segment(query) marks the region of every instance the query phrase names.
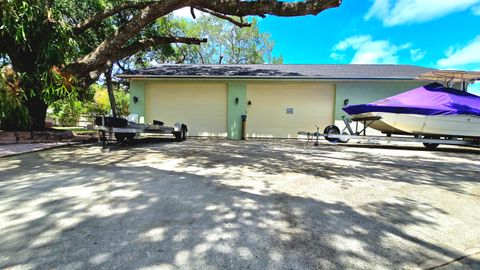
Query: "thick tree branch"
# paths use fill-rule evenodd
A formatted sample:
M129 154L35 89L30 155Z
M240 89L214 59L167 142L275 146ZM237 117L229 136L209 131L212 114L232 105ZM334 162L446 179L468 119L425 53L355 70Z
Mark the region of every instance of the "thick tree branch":
M150 38L138 41L131 45L123 48L115 55L116 61L135 54L139 52L155 46L167 44L178 43L193 45L199 45L208 41L204 37L203 39L186 37L153 37L155 38Z
M193 7L190 7L190 11L193 18L193 19L197 19L196 18L195 12Z
M106 63L105 59L111 58L112 53L117 52L132 38L138 35L139 32L158 18L166 15L180 8L191 6L199 7L224 16L236 16L240 17L249 16L263 16L268 15L283 16L287 17L292 16L315 15L326 9L339 6L342 0L307 0L300 2L286 2L274 0L240 1L238 0L164 0L152 2L144 8L128 22L124 25L111 37L100 44L97 48L87 55L68 66L65 71L81 76L85 76L92 71L98 70L98 67Z
M154 2L148 1L150 2L126 2L112 8L96 14L90 17L74 26L74 31L76 35L100 23L104 20L121 12L128 9L133 9L140 10L145 8Z
M76 77L90 76L91 78L97 76L96 72L89 75L92 71L97 71L99 66L105 65L107 60L111 57L112 52L116 52L122 48L130 39L135 37L139 32L158 18L166 15L189 4L189 0L165 0L152 3L143 9L128 22L118 29L113 36L107 39L100 44L93 51L66 67L65 72L75 74L78 76Z
M259 16L270 15L286 17L310 15L315 15L327 9L340 6L342 0L307 0L299 2L288 2L272 0L243 1L231 0L192 0L194 6L200 6L209 10L217 12L222 14L241 17L250 16Z
M199 6L195 6L195 9L197 9L201 11L212 15L221 19L222 19L226 20L239 27L250 27L251 25L251 23L245 22L244 23L242 18L241 21L238 21L233 18L223 14L207 9L203 8Z
M176 43L176 44L180 43L192 45L198 45L207 42L207 39L203 38L201 39L197 38L185 37L154 37L152 38L144 39L136 42L128 46L120 48L114 51L112 51L108 54L104 54L101 59L97 59L98 64L94 66L89 66L89 78L96 80L101 73L102 73L110 66L114 63L140 52L155 46ZM77 67L73 65L69 65L66 70L66 73L73 73Z

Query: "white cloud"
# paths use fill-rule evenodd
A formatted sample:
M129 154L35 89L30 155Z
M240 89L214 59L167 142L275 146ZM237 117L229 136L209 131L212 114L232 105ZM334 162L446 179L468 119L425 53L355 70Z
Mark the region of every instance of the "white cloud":
M395 26L405 24L420 23L430 21L450 14L468 9L475 5L480 4L480 0L373 0L372 6L364 17L367 20L375 18L382 20L385 26Z
M408 43L401 45L396 45L387 40L373 40L370 35L360 35L358 36L353 36L341 41L333 47L333 51L331 57L336 60L342 60L346 58L345 51L353 49L355 52L350 63L353 64L397 64L399 61L398 53L411 47L412 45Z
M421 50L421 49L416 48L418 49L410 49L410 56L411 60L415 62L420 60L424 58L426 54L426 52Z
M480 5L479 5L472 7L472 13L476 16L480 16Z
M477 37L465 46L460 48L455 49L454 47L450 47L446 52L446 57L443 58L437 61L437 67L445 69L467 69L467 66L475 66L480 68L480 34Z
M340 53L332 52L330 55L331 58L337 61L341 61L340 62L344 61L346 56L345 55Z
M361 46L360 45L365 43L367 42L371 42L372 40L371 36L369 35L361 35L357 36L353 36L346 39L340 42L336 45L335 44L334 50L345 50L351 47L355 49L359 49L357 48Z
M389 16L390 8L391 5L390 0L373 0L373 4L364 17L365 20L368 20L374 17L381 18L385 18Z

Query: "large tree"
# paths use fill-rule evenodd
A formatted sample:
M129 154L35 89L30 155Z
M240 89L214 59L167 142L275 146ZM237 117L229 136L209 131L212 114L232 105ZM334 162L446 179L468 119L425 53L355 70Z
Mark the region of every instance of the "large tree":
M274 47L274 43L269 33L261 33L256 18L250 20L251 27L238 27L228 21L206 14L201 13L196 15L196 19L177 17L176 16L169 20L169 27L176 35L185 36L195 36L207 38L208 42L193 46L186 44L176 44L169 46L148 49L126 58L116 63L114 67L114 74L121 73L137 68L145 68L160 64L168 64L172 63L181 64L280 64L284 62L282 56L274 56L272 53ZM118 84L121 80L115 82Z
M154 25L162 25L161 18L180 8L191 7L193 17L195 9L228 21L240 27L250 27L250 21L243 19L248 16L262 16L271 15L288 17L293 16L315 15L326 9L339 6L342 0L309 0L297 2L285 2L273 0L244 1L240 0L173 0L151 1L87 0L82 1L66 0L0 0L0 60L10 64L19 80L25 95L24 104L30 114L31 129L43 129L46 111L48 104L70 93L75 89L82 89L95 81L116 62L148 48L175 43L198 44L208 41L200 37L178 36L166 31L148 31Z
M174 46L175 53L165 59L164 62L188 63L201 64L257 64L272 63L277 64L282 63L282 57L276 57L272 55L274 43L269 34L260 32L256 18L250 20L251 27L239 27L225 20L212 16L198 16L195 24L190 23L189 19L180 20L178 31L183 34L193 36L201 36L207 38L208 42L197 46L190 46L182 44ZM154 56L158 59L162 59L159 54Z

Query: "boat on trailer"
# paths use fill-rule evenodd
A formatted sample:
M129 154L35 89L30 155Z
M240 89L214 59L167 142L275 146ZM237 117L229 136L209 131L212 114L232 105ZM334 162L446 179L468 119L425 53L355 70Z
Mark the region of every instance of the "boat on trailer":
M342 108L353 118L357 119L378 117L379 119L371 123L369 127L387 134L408 134L429 136L480 137L480 97L457 89L445 87L438 83L433 83L381 100L366 104L353 105Z
M321 134L318 127L316 132L299 131L298 135L304 135L308 138L316 138L315 145L318 145L319 137L323 136L330 142L346 143L351 139L374 141L401 142L412 142L423 143L426 148L434 149L440 144L471 146L480 146L480 97L466 92L468 85L480 80L480 72L437 70L420 75L417 79L424 81L434 81L433 83L384 99L370 103L346 106L342 109L351 116L342 118L346 126L342 131L335 125L327 126ZM386 136L376 136L367 135L367 128L372 128L386 134ZM355 129L350 125L356 122Z

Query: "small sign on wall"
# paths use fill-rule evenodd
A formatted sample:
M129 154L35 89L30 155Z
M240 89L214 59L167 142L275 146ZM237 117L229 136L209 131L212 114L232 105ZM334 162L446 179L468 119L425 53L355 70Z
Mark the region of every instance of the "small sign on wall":
M292 108L286 108L286 114L293 114L294 113L294 109Z

